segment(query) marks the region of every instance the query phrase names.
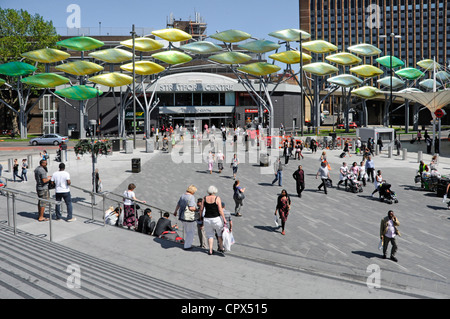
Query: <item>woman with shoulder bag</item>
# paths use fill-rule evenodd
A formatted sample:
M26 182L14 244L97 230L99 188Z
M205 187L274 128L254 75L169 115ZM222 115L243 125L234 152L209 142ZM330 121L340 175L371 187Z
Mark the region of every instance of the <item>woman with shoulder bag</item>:
M285 224L287 220L289 214L291 202L290 198L285 189L283 189L280 196L279 196L277 200L277 204L275 212L275 216L276 215L278 210L279 218L280 216L282 230L281 234L285 236Z
M202 212L204 208L204 216L200 217L203 221L205 231L208 242L209 247L208 254L211 255L213 254L213 249L214 237L217 235L219 247L219 252L224 252L222 234L225 223L226 225L226 220L224 215L221 201L220 197L216 196L218 189L214 186L210 186L207 191L208 195L203 198L203 201L199 209Z
M195 229L197 224L195 218L190 218L194 215L195 217L195 211L197 211L197 207L196 202L194 195L197 189L194 185L189 185L185 193L180 198L175 209L174 216L179 215L179 220L182 222L184 235L184 250L188 250L192 248L192 245L195 233Z
M233 191L234 193L233 198L235 202L235 216L243 216L240 214L240 210L243 205L243 199L245 198L244 191L245 193L245 188L242 188L240 185L240 181L238 180L236 180L233 186Z

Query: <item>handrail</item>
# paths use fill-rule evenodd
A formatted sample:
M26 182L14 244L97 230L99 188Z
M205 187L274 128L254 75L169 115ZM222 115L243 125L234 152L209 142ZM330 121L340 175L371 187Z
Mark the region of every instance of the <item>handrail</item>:
M17 190L6 187L2 187L0 190L7 193L6 195L7 199L7 212L8 226L11 226L10 219L10 202L9 198L11 193L12 200L13 220L13 225L14 235L17 235L16 214L17 216L15 204L16 196L21 196L26 197L47 203L49 207L49 233L50 241L53 241L52 230L52 213L51 208L52 204L57 205L61 205L61 201L57 201L52 199L44 199L37 196L33 196L29 194L22 191Z

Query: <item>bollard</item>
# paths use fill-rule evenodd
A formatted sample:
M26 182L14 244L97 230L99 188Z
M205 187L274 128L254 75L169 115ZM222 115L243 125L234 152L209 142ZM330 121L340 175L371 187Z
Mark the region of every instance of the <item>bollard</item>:
M380 149L379 145L377 144L375 144L375 155L379 155Z
M393 154L393 147L392 146L388 146L388 158L392 158Z
M406 160L407 158L407 149L405 148L403 148L402 160Z
M146 152L149 153L153 153L155 148L155 143L152 138L146 140Z
M31 155L27 155L27 159L28 167L31 168L33 167L33 162L32 160L33 156Z
M11 172L12 172L13 168L13 160L14 159L10 158L8 160L8 171Z
M418 157L417 161L418 163L423 160L423 152L422 151L418 151Z
M132 154L133 152L133 146L134 148L133 144L134 144L133 140L126 140L125 143L125 153L128 154Z

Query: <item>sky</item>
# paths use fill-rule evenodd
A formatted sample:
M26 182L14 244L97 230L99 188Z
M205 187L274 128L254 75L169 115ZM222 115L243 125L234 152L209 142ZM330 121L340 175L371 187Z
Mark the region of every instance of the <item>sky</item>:
M129 34L134 23L136 28L147 28L151 30L165 29L168 17L172 14L176 20L193 20L198 12L207 24L207 35L232 29L248 32L253 38L270 40L275 42L279 41L267 34L272 32L290 28L299 28L299 0L285 0L281 1L271 0L160 0L43 0L0 0L0 8L24 9L32 14L38 13L46 20L51 20L61 35L65 35L61 30L67 33L68 19L74 23L73 15L75 11L68 9L71 4L77 5L79 9L79 20L81 28L91 27L91 35L96 35L100 32L105 35L107 32Z

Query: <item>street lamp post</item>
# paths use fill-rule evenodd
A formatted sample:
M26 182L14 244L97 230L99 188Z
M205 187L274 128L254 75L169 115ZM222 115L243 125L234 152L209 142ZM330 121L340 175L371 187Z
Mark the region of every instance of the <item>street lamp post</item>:
M94 151L95 143L95 136L97 121L95 120L89 120L89 125L91 128L91 146L92 166L92 192L94 193L96 192L95 183L95 172L96 156ZM95 205L95 196L93 196L93 199Z
M132 28L132 33L131 31L132 37L132 55L133 75L133 147L135 150L136 146L136 94L135 81L136 77L135 66L135 40L136 34L135 30L135 26L133 23Z

